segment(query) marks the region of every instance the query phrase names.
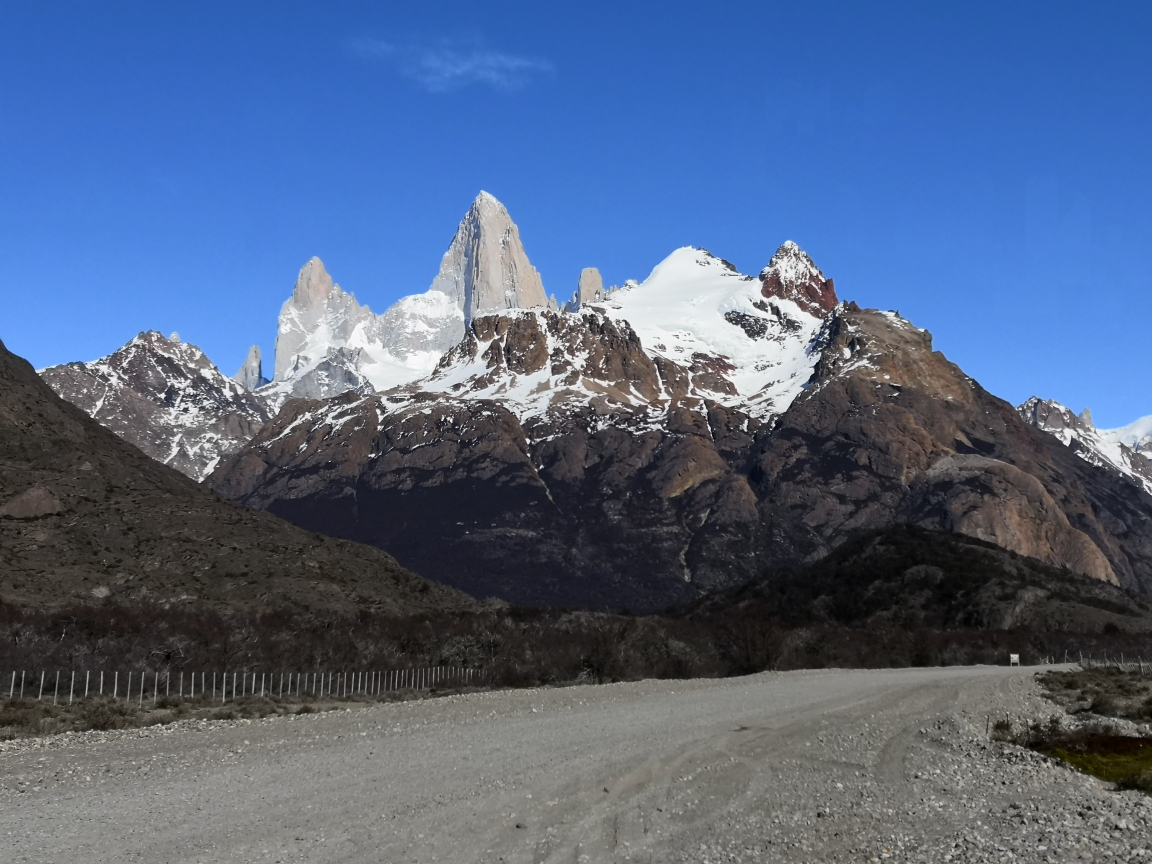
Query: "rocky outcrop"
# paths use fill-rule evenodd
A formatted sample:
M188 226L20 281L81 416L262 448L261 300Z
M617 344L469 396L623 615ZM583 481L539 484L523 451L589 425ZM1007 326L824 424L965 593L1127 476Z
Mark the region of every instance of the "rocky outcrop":
M315 535L272 516L223 500L185 476L147 456L56 395L25 361L11 354L0 343L0 601L19 605L58 606L80 603L145 601L162 605L284 611L297 616L351 614L367 607L394 614L472 607L469 598L414 576L378 549Z
M808 313L822 316L832 310L838 303L832 278L826 278L808 255L791 241L786 241L771 258L769 264L760 274L763 297L768 298L777 298L791 301Z
M265 378L263 374L261 352L258 345L252 345L244 363L232 378L246 390L255 390L269 383L269 379Z
M570 300L564 305L564 311L571 312L578 312L582 307L604 300L606 296L601 275L597 268L584 268L579 277L577 289Z
M1098 430L1093 422L1090 410L1086 408L1079 416L1058 402L1032 397L1016 409L1024 421L1054 436L1086 462L1113 472L1138 484L1147 492L1152 493L1152 461L1140 449L1140 437L1123 434L1128 430Z
M153 458L197 480L205 478L218 463L243 447L271 415L265 401L234 380L225 377L198 347L151 331L140 334L112 355L87 363L70 363L41 370L40 375L61 396Z

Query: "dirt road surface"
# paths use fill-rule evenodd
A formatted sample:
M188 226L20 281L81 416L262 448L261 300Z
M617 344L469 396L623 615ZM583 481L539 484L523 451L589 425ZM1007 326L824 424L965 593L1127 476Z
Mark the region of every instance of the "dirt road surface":
M0 754L0 861L21 862L507 862L951 861L1148 859L1152 808L1137 793L1121 793L1028 752L987 741L989 717L1055 711L1038 697L1032 669L980 668L797 672L715 681L672 681L474 694L259 721L64 736L7 744Z

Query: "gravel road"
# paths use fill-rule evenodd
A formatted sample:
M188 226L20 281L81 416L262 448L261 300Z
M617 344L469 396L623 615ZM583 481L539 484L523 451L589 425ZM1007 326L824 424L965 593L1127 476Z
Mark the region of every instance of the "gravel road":
M1039 696L1032 669L977 668L795 672L716 681L671 681L475 694L260 721L178 725L112 733L85 733L3 744L0 750L0 860L8 862L482 862L985 861L1152 860L1152 798L1118 792L1034 754L986 740L989 716L1044 716L1056 710Z

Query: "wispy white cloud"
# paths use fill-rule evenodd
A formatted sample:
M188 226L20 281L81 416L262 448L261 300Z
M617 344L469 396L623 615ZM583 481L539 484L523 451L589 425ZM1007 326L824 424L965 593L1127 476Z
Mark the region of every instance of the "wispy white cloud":
M501 90L515 90L525 86L537 77L553 72L553 65L541 59L509 54L489 48L478 41L463 42L443 41L435 44L403 43L364 38L351 43L354 53L365 59L388 63L400 73L433 92L445 92L475 84L484 85Z

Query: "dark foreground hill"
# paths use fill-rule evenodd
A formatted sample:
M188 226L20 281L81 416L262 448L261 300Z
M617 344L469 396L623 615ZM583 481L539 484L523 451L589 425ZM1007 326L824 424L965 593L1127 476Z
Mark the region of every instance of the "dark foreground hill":
M333 612L367 609L394 615L471 607L470 597L414 575L381 550L314 534L269 515L224 500L118 438L80 410L58 397L27 363L0 345L0 600L27 606L139 601L253 610L279 608Z
M874 629L995 630L1058 632L1152 634L1152 608L1146 599L1102 581L1093 580L965 535L906 525L867 533L850 540L819 561L802 568L773 571L744 586L699 601L687 610L690 617L711 617L738 610L793 627L816 622Z

